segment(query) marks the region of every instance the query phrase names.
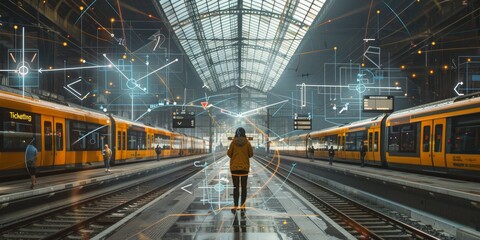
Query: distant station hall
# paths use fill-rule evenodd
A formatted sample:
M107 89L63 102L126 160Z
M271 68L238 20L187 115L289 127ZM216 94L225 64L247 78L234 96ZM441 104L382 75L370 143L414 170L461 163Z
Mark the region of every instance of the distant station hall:
M4 0L0 5L0 239L121 239L244 240L395 239L475 240L480 238L480 2L475 0L237 0L233 1L157 0L128 1L124 0Z

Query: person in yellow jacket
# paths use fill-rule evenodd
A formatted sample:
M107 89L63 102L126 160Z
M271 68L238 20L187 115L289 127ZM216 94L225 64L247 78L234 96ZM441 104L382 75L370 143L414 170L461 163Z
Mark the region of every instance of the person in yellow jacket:
M245 216L245 203L247 195L247 183L248 175L250 167L250 158L253 157L253 151L252 147L250 143L246 137L246 133L244 128L240 127L235 131L235 136L230 145L227 152L228 157L230 157L230 171L231 171L234 188L233 193L234 201L234 205L231 211L235 214L239 205L238 205L240 185L241 183L241 203L240 208L242 217Z

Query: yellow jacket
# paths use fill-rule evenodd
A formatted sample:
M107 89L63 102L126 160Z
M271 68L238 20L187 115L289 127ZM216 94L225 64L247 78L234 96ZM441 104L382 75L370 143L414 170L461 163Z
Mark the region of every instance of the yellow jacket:
M230 171L242 170L248 172L250 168L249 158L253 157L253 150L251 145L248 140L244 137L235 137L232 141L226 154L230 157Z

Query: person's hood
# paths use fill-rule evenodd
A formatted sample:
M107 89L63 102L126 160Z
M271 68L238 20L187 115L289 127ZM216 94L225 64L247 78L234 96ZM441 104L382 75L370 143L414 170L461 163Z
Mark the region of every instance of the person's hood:
M242 146L246 144L247 142L247 141L246 137L235 137L233 141L234 141L234 144L238 146Z

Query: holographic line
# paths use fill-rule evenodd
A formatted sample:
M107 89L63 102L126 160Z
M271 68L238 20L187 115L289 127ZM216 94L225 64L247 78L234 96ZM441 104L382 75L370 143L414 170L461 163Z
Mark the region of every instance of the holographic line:
M278 188L268 199L263 202L263 206L264 205L272 198L276 195L276 194L285 184L288 178L293 171L294 167L295 169L296 163L292 163L292 167L289 172L287 176L280 186Z
M68 91L73 95L79 99L80 100L84 100L90 93L89 91L85 96L81 97L80 98L81 94L79 93L74 89L70 87L70 89L64 86L64 88ZM74 92L78 93L78 95L72 92L71 90L76 91Z
M387 7L393 12L396 17L404 27L410 37L411 37L411 35L408 29L402 20L394 10L385 2L384 2Z
M75 67L66 68L52 69L47 69L43 70L42 68L38 69L39 74L40 73L47 72L57 71L74 70L84 69L99 68L112 67L112 65L98 65L96 66Z
M87 10L98 0L94 0L81 14L74 23L74 25L78 22L80 18L82 18L83 15L86 11L87 13Z
M22 27L22 67L20 68L24 69L25 67L24 57L25 51L25 38L24 27ZM22 75L22 97L24 97L25 87L25 74L22 74L22 72L19 73Z
M96 131L101 129L107 126L109 126L109 124L107 124L102 126L101 126L89 132L85 135L80 138L71 144L71 146L72 146L89 135L95 132Z
M352 86L338 85L303 85L306 87L324 87L345 88L349 88ZM365 88L378 89L388 89L401 90L401 87L377 87L365 86ZM302 84L298 84L295 86L303 86ZM357 84L350 84L353 85L359 85Z
M136 80L138 81L152 74L153 74L158 71L178 61L178 58L173 61L159 68L144 76Z
M128 78L115 64L105 55L107 54L103 54L103 55L107 60L108 61L110 62L113 67L116 67L114 68L118 70L116 71L119 71L122 75L123 76L128 80L130 80L130 78Z

